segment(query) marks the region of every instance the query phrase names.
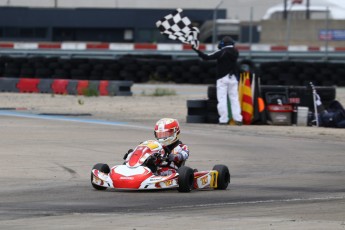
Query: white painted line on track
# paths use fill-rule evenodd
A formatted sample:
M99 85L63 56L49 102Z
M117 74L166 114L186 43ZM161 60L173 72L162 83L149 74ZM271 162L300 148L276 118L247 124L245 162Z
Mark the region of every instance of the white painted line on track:
M158 209L166 209L187 208L193 208L208 207L221 206L234 205L259 204L283 203L298 202L305 202L320 201L324 201L341 200L345 199L345 196L340 196L338 197L324 197L304 198L295 198L287 199L267 200L248 201L232 202L217 203L207 204L187 205L181 206L173 206L161 208Z

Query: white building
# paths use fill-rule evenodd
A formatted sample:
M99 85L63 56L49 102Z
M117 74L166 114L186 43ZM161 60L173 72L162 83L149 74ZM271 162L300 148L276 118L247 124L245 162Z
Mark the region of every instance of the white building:
M329 11L329 20L345 20L345 0L310 0L309 12L310 10L310 19L325 19L327 16L326 12ZM291 4L291 1L288 1L287 10L293 12L292 14L294 18L305 18L305 13L307 9L307 0L303 0L302 4ZM273 6L268 9L266 13L263 17L264 20L273 19L281 19L284 11L284 4L280 2L280 4Z

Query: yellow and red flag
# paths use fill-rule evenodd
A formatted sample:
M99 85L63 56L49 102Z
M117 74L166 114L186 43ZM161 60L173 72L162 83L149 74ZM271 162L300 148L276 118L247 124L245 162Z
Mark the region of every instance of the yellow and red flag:
M239 97L241 105L242 115L243 119L243 123L247 125L251 124L253 117L253 100L251 86L249 72L246 72L241 74L241 76L239 88Z

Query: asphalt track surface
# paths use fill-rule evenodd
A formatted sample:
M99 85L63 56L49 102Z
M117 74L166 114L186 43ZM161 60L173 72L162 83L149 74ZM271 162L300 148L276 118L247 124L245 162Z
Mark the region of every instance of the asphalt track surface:
M221 191L209 190L180 193L175 190L128 192L111 190L97 191L90 186L90 171L93 165L101 162L113 165L122 163L123 154L141 141L152 138L152 123L130 123L118 121L102 121L92 117L58 117L31 115L26 112L16 112L0 111L0 184L0 229L177 229L345 229L345 144L343 140L326 140L261 133L249 132L245 127L237 128L214 125L188 124L182 123L182 140L189 145L191 153L187 166L200 169L210 169L216 164L226 164L231 170L231 183L227 190Z

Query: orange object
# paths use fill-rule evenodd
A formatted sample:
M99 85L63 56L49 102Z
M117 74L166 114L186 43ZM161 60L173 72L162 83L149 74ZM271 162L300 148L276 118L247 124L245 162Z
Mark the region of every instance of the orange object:
M259 97L258 98L258 109L260 113L264 111L265 109L265 104L263 98Z

